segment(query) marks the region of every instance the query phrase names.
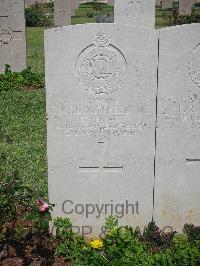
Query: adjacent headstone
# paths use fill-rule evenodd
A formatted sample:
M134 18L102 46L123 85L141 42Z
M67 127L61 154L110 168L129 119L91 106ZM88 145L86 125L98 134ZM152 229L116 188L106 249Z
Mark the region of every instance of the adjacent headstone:
M157 80L157 67L158 55L157 50L158 36L156 31L152 29L113 24L87 24L47 30L45 34L47 107L48 127L48 157L49 179L49 196L50 202L55 203L53 217L59 216L70 217L78 232L88 234L89 237L96 236L101 232L100 228L105 222L104 218L112 214L120 218L120 223L135 226L144 226L151 220L153 209L154 159L155 151L155 107Z
M80 3L94 2L94 0L81 0ZM98 0L99 3L105 3L106 4L108 0ZM113 0L113 1L114 1L115 0Z
M107 0L107 4L110 5L114 5L115 1L116 0Z
M24 6L24 0L0 0L0 73L4 72L5 64L10 64L12 71L20 71L26 68L26 50L25 29Z
M71 16L75 16L76 7L77 5L76 0L70 0L71 2Z
M195 0L179 0L179 15L191 15L192 7L192 6L195 2Z
M155 0L115 0L114 15L114 19L115 23L126 24L134 25L138 25L146 27L154 28L155 24Z
M63 26L70 25L71 23L71 0L55 0L54 3L54 25L57 26Z
M79 6L79 2L81 1L77 0L76 1L76 8L77 10Z
M171 9L173 6L173 0L162 0L162 10L169 9Z
M158 114L156 156L155 215L156 224L162 227L167 226L171 226L176 230L181 230L186 222L199 225L200 209L200 194L199 190L200 186L200 24L193 24L168 28L160 31L159 73L158 106Z
M156 5L157 6L161 6L161 0L156 0L155 6Z

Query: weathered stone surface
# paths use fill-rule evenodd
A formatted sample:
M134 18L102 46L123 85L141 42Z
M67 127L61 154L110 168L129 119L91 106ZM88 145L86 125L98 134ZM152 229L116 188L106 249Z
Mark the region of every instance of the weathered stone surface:
M97 236L106 216L111 214L121 216L120 223L125 224L145 226L151 219L153 207L154 162L155 148L154 138L155 134L155 106L157 77L157 32L152 29L113 24L87 24L47 30L45 34L47 107L48 127L48 157L49 179L49 197L51 202L57 204L54 209L53 216L66 216L71 218L74 225L78 226L81 234L83 225L86 235L92 227L92 232L88 236ZM91 214L87 214L83 206L87 206ZM97 207L102 212L99 218Z
M75 13L77 5L76 0L70 0L71 2L71 16L75 16Z
M116 0L107 0L107 4L110 5L114 5L115 1Z
M25 30L24 7L24 0L0 0L0 74L4 71L5 64L10 64L12 71L20 71L26 68L26 49Z
M154 28L155 24L155 0L115 0L114 17L114 19L115 23L126 24L134 25L138 25L146 27Z
M70 25L71 23L71 0L55 0L54 3L54 25L57 26L63 26Z
M190 15L192 10L192 5L197 1L193 0L179 0L179 14L182 15Z
M94 0L81 0L80 3L94 2ZM104 3L106 4L109 0L100 0L97 2ZM113 1L114 1L115 0L113 0Z
M162 10L168 9L172 8L173 4L173 0L162 0Z
M199 201L200 203L200 194L199 190L200 186L200 24L189 25L179 26L161 30L160 33L159 83L158 98L158 121L156 153L156 165L155 208L155 215L156 223L162 227L167 226L173 226L174 229L181 230L185 223L199 224L200 210Z
M80 0L76 0L76 9L78 9L80 2Z

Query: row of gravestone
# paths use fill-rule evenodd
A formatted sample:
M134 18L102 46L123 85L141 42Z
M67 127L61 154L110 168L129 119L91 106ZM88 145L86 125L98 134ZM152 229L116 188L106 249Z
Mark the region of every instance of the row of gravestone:
M1 53L0 62L0 73L4 72L5 67L6 63L10 65L13 71L20 71L26 68L26 47L25 28L24 5L24 0L0 0L0 55ZM75 10L78 6L80 1L78 0L54 0L54 21L56 26L61 26L71 24L71 16L75 15ZM32 0L33 1L26 2L27 5L37 2Z
M26 68L26 45L25 28L24 5L24 0L0 0L0 51L1 55L0 60L0 73L4 72L5 67L6 63L10 65L13 71L20 71ZM64 20L66 24L71 24L71 16L73 16L78 5L80 1L72 0L54 0L55 8L55 25L58 26L63 25ZM70 16L68 15L70 9Z
M153 218L160 227L181 230L185 223L199 224L200 216L200 44L200 24L178 26L160 30L143 27L148 22L153 28L155 16L154 1L134 1L116 0L115 5L117 24L90 24L71 26L47 30L45 36L48 144L48 164L49 200L56 205L52 216L66 216L71 218L76 232L82 233L89 237L104 233L103 225L105 216L112 215L120 218L120 225L145 226ZM141 25L131 26L137 21Z
M75 16L75 11L78 7L80 2L80 0L54 0L54 25L57 26L61 26L70 25L71 23L71 17L74 16Z
M171 9L172 8L174 3L178 3L179 16L180 15L190 15L192 11L192 8L195 3L200 3L200 1L198 0L161 0L156 0L156 6L162 6L162 10L169 9Z
M5 64L9 64L13 70L21 70L26 68L26 51L25 30L24 7L24 0L0 0L0 74L4 71Z
M71 23L71 16L73 16L75 10L74 5L75 1L73 0L55 0L54 3L55 3L54 18L55 26L61 26L70 25ZM180 15L190 15L192 11L193 4L198 2L199 4L200 0L178 0L179 6L178 10ZM148 8L150 8L150 11L156 6L162 5L163 10L172 8L174 3L178 2L174 0L155 0L153 1L149 1L149 6L148 4L147 12L149 12ZM134 6L135 10L134 12L137 13L137 9L142 7L142 2L144 1L138 0L130 0L132 1L125 0L126 4L128 1L130 6ZM121 17L123 18L123 12L118 8L119 2L120 1L116 1L116 4L115 4L115 0L106 0L107 4L114 5L114 3L117 7L115 6L115 11L120 12ZM144 26L152 26L148 24Z
M179 11L180 15L187 15L191 14L192 9L192 5L195 3L199 3L200 1L198 0L155 0L156 2L156 6L162 6L163 11L164 10L167 9L171 9L173 6L173 4L178 2L179 4ZM27 6L33 4L37 2L41 3L45 3L49 1L46 0L25 0L25 2ZM114 0L104 0L106 1L101 1L109 4L114 5ZM81 1L84 2L91 2L94 0L84 0L86 1ZM73 10L72 14L74 12Z
M75 16L75 11L78 7L81 1L79 0L54 0L54 25L57 26L63 26L70 25L71 23L71 17L74 16ZM25 0L25 2L26 6L30 6L31 4L40 3L46 3L49 1L45 0ZM114 4L114 0L107 0L106 3L112 5ZM91 2L89 1L84 1L87 2ZM94 0L90 1L93 2L93 1Z
M2 55L0 61L0 73L4 71L5 64L11 65L13 71L18 71L24 69L26 66L26 51L25 30L24 7L24 0L0 0L0 49ZM148 27L154 27L155 23L155 0L150 0L145 3L141 0L118 0L115 4L115 22L119 23L135 25L140 25ZM56 26L60 26L67 25L71 24L71 16L73 16L80 2L79 0L54 0L54 21ZM114 1L113 0L109 0L108 3L113 5Z

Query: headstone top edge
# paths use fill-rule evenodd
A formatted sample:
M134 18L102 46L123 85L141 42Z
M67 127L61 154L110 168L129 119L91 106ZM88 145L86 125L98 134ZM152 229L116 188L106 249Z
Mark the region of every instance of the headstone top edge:
M180 29L184 29L194 27L200 27L200 23L193 23L189 24L185 24L173 26L166 27L158 29L157 30L161 32L164 31L168 31L166 30L171 31L176 30L180 31Z
M147 27L140 25L134 25L118 23L86 23L84 24L69 25L67 26L57 27L49 29L44 30L45 33L60 32L64 31L68 29L73 29L84 28L91 27L89 28L96 27L103 28L105 25L105 29L107 27L114 27L136 29L142 29L147 30L151 32L156 32L159 30L153 28Z

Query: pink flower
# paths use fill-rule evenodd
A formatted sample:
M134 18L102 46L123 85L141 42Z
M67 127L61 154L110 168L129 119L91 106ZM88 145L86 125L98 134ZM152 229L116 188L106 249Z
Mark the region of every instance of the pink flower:
M36 203L39 207L39 211L41 212L45 212L49 207L49 205L41 199L40 199L36 201Z
M44 203L44 201L42 199L38 199L37 201L36 199L36 203L38 206L42 206Z
M40 206L39 211L41 212L45 212L49 207L49 205L48 204L44 202L42 206Z

